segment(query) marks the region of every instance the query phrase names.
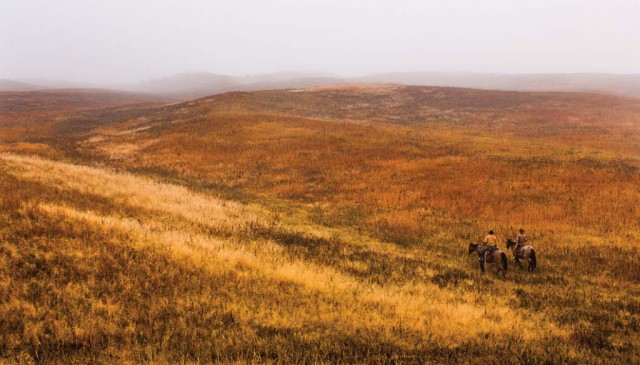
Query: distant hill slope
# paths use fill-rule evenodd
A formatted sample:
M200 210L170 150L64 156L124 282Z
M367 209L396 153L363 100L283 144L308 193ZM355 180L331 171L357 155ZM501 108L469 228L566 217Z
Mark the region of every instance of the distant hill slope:
M373 74L361 77L345 78L323 75L315 75L283 73L238 77L202 72L179 74L164 78L146 81L132 88L137 91L168 94L186 97L194 97L212 95L233 91L250 91L274 89L304 88L318 86L327 86L348 83L389 83L409 85L455 87L512 91L550 91L573 92L591 92L640 97L640 74L620 75L616 74L512 74L471 73L459 72L406 72Z
M231 87L238 84L235 77L202 72L200 73L188 73L178 74L163 78L150 80L140 83L136 89L141 91L158 93L204 95L218 93Z
M573 92L594 92L636 97L640 97L640 74L593 74L589 73L573 74L511 74L452 72L409 72L379 73L358 77L340 77L319 73L286 72L243 76L234 76L203 72L179 73L171 76L143 81L137 84L104 84L42 80L30 80L26 82L0 79L0 91L18 91L42 89L83 88L115 89L135 92L159 94L170 97L186 99L237 91L250 91L301 88L336 85L348 83L389 83L406 85L456 87L512 91L550 91Z
M23 92L12 92L8 91L0 92L0 101L3 106L2 116L16 112L30 112L43 111L50 112L62 110L69 111L80 109L91 109L109 107L131 104L148 103L163 101L164 99L155 95L151 95L113 90L83 89L57 89L55 90L37 90L25 93Z
M354 79L359 82L376 83L395 83L411 85L440 86L461 87L483 89L526 91L536 91L595 92L640 97L640 74L592 74L588 73L574 74L506 74L472 73L408 72L406 73L384 73L371 75Z
M280 73L239 77L203 72L183 73L163 78L148 80L132 87L133 90L145 92L192 97L212 95L233 91L251 91L267 89L276 89L297 88L329 85L342 83L344 80L337 78L311 74L295 73Z
M129 118L136 109L146 110L148 107L165 103L168 99L155 95L109 90L85 89L59 89L55 90L17 91L0 91L0 143L5 142L51 137L61 128L73 126L74 130L83 130L98 123L110 123L117 114L125 113Z
M23 82L6 79L0 79L0 91L25 91L41 89L43 88L36 85Z

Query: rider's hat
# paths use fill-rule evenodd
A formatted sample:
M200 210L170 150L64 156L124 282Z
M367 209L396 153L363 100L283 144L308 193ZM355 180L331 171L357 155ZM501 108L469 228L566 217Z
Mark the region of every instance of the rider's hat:
M519 231L520 233L524 233L525 232L523 228L520 228Z
M492 231L491 229L489 232L490 235L493 235L494 233L493 229Z

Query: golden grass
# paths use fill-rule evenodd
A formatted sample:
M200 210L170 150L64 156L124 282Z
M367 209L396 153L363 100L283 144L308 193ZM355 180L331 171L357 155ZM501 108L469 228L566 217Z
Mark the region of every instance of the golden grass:
M413 363L434 362L544 363L639 362L640 254L634 242L640 237L635 225L640 209L638 146L631 142L640 135L640 103L632 99L572 94L509 93L455 89L349 85L342 88L230 94L148 110L68 137L71 142L46 144L58 161L32 156L0 153L1 243L0 309L5 318L0 346L7 361L73 362L322 362ZM506 281L489 272L480 275L476 258L466 256L466 245L493 227L503 239L521 226L526 227L539 254L539 271L531 275L510 266ZM4 149L31 154L30 146L10 145ZM60 161L78 158L90 167Z
M541 320L536 315L520 316L499 298L478 298L476 294L448 292L429 282L381 286L350 276L331 266L321 265L301 259L270 239L237 240L243 231L243 225L268 224L270 218L258 209L232 202L206 197L177 186L155 182L149 179L128 174L50 161L38 158L5 154L0 157L4 170L21 181L28 181L70 192L70 202L38 203L35 196L28 202L30 210L68 223L126 235L132 247L138 250L149 248L170 254L173 260L180 262L188 261L212 275L227 275L231 272L253 282L285 283L302 287L300 295L309 295L310 306L290 307L284 300L281 307L271 307L249 313L242 307L230 311L240 325L260 326L282 330L303 331L308 340L322 341L322 331L329 329L348 337L357 337L359 333L372 332L383 341L411 352L416 344L409 344L400 333L394 333L394 329L411 332L414 340L437 341L441 346L456 347L481 335L504 332L519 340L539 340L543 337L567 338L567 333L548 322L544 332L537 331ZM108 198L119 206L153 209L169 215L158 220L102 214L78 210L63 203L73 203L73 194L89 194ZM79 318L77 327L71 329L80 339L91 336L90 319ZM226 229L234 234L226 239L204 233L203 225L219 230ZM30 327L33 345L37 348L47 329ZM107 336L122 336L116 325ZM119 310L104 308L115 317ZM482 315L489 306L491 310L491 316ZM96 311L106 305L96 303ZM67 331L63 323L58 331ZM516 324L517 330L508 330ZM331 298L328 306L325 298ZM109 300L119 302L117 297Z
M1 155L2 159L16 177L74 192L94 194L108 198L120 205L154 209L168 214L177 221L186 220L194 226L191 230L174 228L169 220L139 222L136 218L124 218L79 211L69 207L47 204L38 205L42 211L99 226L121 230L148 244L159 244L190 257L201 265L205 262L212 268L250 267L266 278L299 284L311 290L330 293L337 298L347 297L353 306L375 303L392 309L378 315L392 317L381 319L383 323L405 322L410 329L418 329L447 345L473 338L480 332L499 332L504 323L519 324L518 337L535 338L533 331L534 325L524 318L518 318L513 311L493 301L479 305L468 295L462 304L459 298L443 292L434 284L417 283L381 287L364 284L331 268L288 257L282 253L282 247L271 241L244 242L239 244L200 233L202 225L219 230L240 231L240 226L252 224L267 224L271 219L257 208L228 201L222 201L191 192L182 187L155 182L150 179L124 173L111 173L104 170L14 155ZM493 318L477 317L473 313L481 313L487 305L494 308ZM432 318L426 328L419 318ZM402 313L401 318L393 320L394 312Z

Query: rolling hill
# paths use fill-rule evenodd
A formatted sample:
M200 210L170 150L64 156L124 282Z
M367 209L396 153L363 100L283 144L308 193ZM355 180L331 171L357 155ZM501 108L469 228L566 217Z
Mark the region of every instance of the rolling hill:
M279 73L238 77L201 72L178 74L163 78L145 81L136 86L132 86L133 90L150 93L157 93L191 98L224 93L234 91L251 91L267 89L280 89L297 88L332 85L345 82L339 78L300 73Z
M542 92L546 91L565 92L592 92L636 97L640 97L640 74L600 74L596 73L556 74L502 74L462 72L408 72L406 73L387 73L371 75L355 79L355 81L370 83L396 83L410 85L441 86L513 91L535 91Z
M27 83L23 82L6 79L0 79L0 91L25 91L36 90L42 88L37 85Z
M308 88L226 93L185 101L159 99L137 94L93 94L82 100L64 93L2 93L0 102L12 106L0 118L0 131L15 131L0 141L0 356L6 361L52 363L86 362L457 363L635 363L640 352L640 254L638 250L640 203L640 99L587 93L496 91L443 87L351 84ZM479 270L477 257L468 256L468 243L480 240L489 229L496 230L501 243L524 226L539 256L538 270L531 274L510 264L506 279Z
M455 72L412 72L380 73L357 77L341 77L318 73L281 73L250 75L239 77L205 72L188 72L144 81L136 84L102 85L87 83L41 80L26 83L0 79L0 90L11 91L46 89L92 88L115 89L140 93L159 94L166 98L178 98L187 99L236 91L254 91L272 89L287 89L332 86L348 83L390 83L394 84L470 88L492 90L515 91L588 92L636 97L640 97L640 74L601 74L593 73L571 74L514 74Z
M108 123L110 118L103 113L111 115L133 113L137 110L145 109L152 105L162 104L171 100L163 96L110 90L88 89L58 89L54 90L41 90L25 92L0 92L0 142L23 142L40 138L50 138L58 135L60 130L72 130L77 133L88 128L93 128L93 123Z
M172 94L193 97L210 95L233 91L252 91L268 89L279 89L302 88L337 85L347 83L388 83L410 85L472 88L480 89L512 91L591 92L625 96L640 97L640 74L602 74L591 73L575 74L508 74L461 72L412 72L384 73L355 77L340 78L332 76L280 73L276 74L235 77L202 72L203 73L186 73L149 81L132 88L137 91Z

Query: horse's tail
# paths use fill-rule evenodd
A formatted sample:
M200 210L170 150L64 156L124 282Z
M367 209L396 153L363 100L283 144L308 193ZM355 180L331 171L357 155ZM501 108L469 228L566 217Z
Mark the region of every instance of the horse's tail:
M505 274L507 271L507 264L508 260L504 252L501 252L502 267Z
M536 253L535 255L535 251L532 247L530 257L531 268L532 270L536 268L537 262Z

